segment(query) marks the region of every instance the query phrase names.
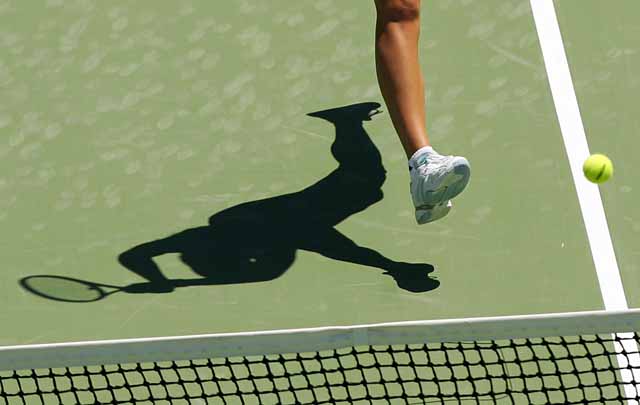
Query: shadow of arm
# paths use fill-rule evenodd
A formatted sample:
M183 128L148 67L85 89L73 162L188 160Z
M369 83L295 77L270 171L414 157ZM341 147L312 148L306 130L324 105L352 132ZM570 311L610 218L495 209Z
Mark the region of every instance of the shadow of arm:
M156 284L169 284L170 282L162 273L157 264L153 261L153 257L159 256L168 253L177 252L176 245L173 237L162 239L141 244L130 249L122 253L118 256L118 260L121 265L150 282Z

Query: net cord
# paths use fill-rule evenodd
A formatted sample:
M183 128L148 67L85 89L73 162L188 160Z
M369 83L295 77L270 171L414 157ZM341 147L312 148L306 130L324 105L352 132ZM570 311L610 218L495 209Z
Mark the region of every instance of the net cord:
M441 320L415 321L349 326L337 326L301 329L164 337L6 346L0 346L0 371L83 366L107 364L134 363L291 353L315 352L356 346L399 345L431 343L481 341L558 336L572 336L602 334L615 334L621 339L617 349L631 354L625 381L640 381L640 360L635 342L626 339L624 333L640 331L640 309L619 311L597 311Z

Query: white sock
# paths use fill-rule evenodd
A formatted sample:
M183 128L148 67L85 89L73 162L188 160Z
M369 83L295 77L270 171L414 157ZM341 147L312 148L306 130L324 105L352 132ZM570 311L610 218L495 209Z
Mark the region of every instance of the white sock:
M414 153L410 159L410 161L412 161L416 159L418 157L425 153L432 153L436 151L430 146L426 146L419 149Z
M409 160L409 168L416 167L417 165L415 164L417 159L422 156L426 154L428 155L431 154L438 153L430 146L425 146L416 151Z

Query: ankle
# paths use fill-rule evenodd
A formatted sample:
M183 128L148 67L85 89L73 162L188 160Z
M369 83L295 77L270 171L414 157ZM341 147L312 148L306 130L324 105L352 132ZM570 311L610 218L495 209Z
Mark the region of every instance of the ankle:
M425 156L427 161L430 156L438 153L430 146L426 146L417 150L413 154L409 159L408 163L410 172L414 168L419 166L425 162Z
M428 154L436 152L435 151L432 146L424 146L415 151L409 159L409 161L413 161L420 156L424 154Z

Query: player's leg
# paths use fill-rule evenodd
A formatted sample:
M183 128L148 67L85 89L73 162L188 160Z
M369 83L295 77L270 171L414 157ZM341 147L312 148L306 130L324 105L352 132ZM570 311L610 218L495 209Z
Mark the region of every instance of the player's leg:
M426 130L424 82L419 62L418 44L420 31L420 0L375 0L377 13L376 30L376 68L380 88L390 113L392 121L406 153L409 159L419 149L430 145Z
M470 172L468 162L461 157L439 155L430 146L426 128L424 82L419 61L420 12L421 0L375 0L377 14L376 27L376 67L380 88L390 113L393 123L407 155L411 174L411 193L416 212L416 220L420 224L434 221L446 215L451 207L450 199L460 194L467 184Z

